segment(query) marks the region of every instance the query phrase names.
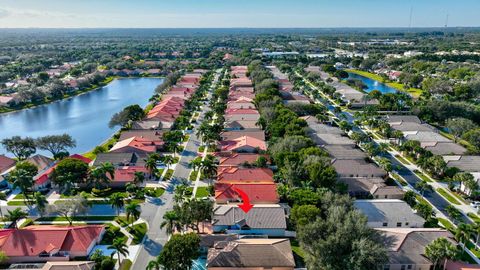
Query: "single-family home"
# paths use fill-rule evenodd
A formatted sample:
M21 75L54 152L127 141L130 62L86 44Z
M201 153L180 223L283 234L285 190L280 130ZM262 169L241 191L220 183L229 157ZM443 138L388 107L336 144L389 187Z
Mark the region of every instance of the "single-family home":
M228 183L233 182L237 183L238 182L242 182L246 183L253 182L273 182L273 173L271 169L265 168L251 168L229 167L220 167L217 171L217 182L224 182Z
M208 270L224 270L231 269L260 270L292 270L296 267L289 239L246 238L227 242L225 241L215 243L214 247L209 249L206 266Z
M440 238L444 238L456 245L453 235L447 230L435 228L377 228L376 230L382 234L388 254L388 262L379 268L381 269L388 270L402 270L406 269L419 270L427 270L432 269L433 263L425 254L425 248L436 239Z
M95 262L91 261L48 261L44 264L34 263L28 263L14 264L10 265L9 269L35 270L91 270L95 268Z
M350 145L327 145L323 147L329 154L333 159L338 160L365 160L367 157L367 155L357 147Z
M134 130L159 130L163 128L168 129L167 127L163 127L161 122L156 120L142 120L138 121L134 121L132 124L131 129Z
M0 230L0 248L8 258L6 263L60 261L66 261L80 257L87 257L96 244L100 242L105 231L105 227L101 225L65 226L41 225L35 225L19 229L6 229Z
M40 154L36 154L26 159L27 162L31 163L37 167L39 172L51 166L54 162L54 160L50 158Z
M273 237L280 237L285 235L286 225L286 218L284 208L277 204L257 204L246 213L237 205L216 205L214 208L212 222L212 227L214 232L222 232L252 235L265 235Z
M275 204L279 202L279 197L278 197L276 184L271 182L261 183L219 183L221 182L215 184L215 202L218 204L224 204L229 203L242 202L242 199L237 190L240 190L246 194L247 194L251 204Z
M219 156L219 162L218 166L221 167L236 167L241 166L247 164L255 164L259 157L263 156L267 158L266 155L255 154L249 153L231 153L231 154L223 156Z
M227 104L227 110L240 109L255 109L255 105L253 104L253 100L250 98L249 98L242 96L235 100L228 101Z
M145 154L157 152L163 144L157 144L154 142L147 139L136 137L132 137L118 142L110 149L110 152L125 153L134 153Z
M480 183L480 156L443 156L443 157L447 164L447 167L451 167L458 168L460 171L469 173L473 175L474 179L477 183ZM460 187L463 192L469 194L472 192L462 183Z
M390 186L386 184L384 178L374 177L342 177L338 179L338 182L347 185L347 191L350 196L358 198L390 199L403 199L404 195L404 191L396 185Z
M254 121L258 121L260 117L260 116L259 112L255 109L227 109L225 112L225 116L224 116L226 121L237 121L241 120Z
M222 141L228 141L236 139L241 137L246 136L258 139L258 140L265 141L265 132L262 130L259 129L255 130L247 130L235 131L237 130L229 131L225 131L220 133L220 137Z
M133 153L124 153L108 152L106 153L99 153L93 162L92 166L96 167L104 163L110 163L116 167L131 166L144 166L145 162L146 154L140 154L132 152Z
M405 201L397 199L381 199L377 200L355 200L354 206L368 217L368 226L374 228L382 228L380 227L395 228L403 227L410 228L423 228L425 220L413 211L413 210Z
M331 163L340 178L344 177L348 178L357 177L378 177L383 178L388 175L386 171L380 168L373 163L369 163L364 160L360 160L356 159L357 160L335 160Z
M220 151L225 152L229 152L229 151L241 153L254 153L260 151L266 151L267 149L266 142L252 137L247 136L243 136L229 141L222 141L219 143Z
M143 166L123 166L115 168L113 180L109 183L109 186L115 188L124 187L126 184L134 182L136 177L136 173L140 173L144 175L144 179L148 179L150 176L150 171Z
M15 166L16 161L15 160L4 155L0 155L0 174L1 174L11 168Z
M152 142L160 149L164 144L163 138L163 134L166 133L162 130L128 130L126 131L125 131L120 134L119 141L121 141L134 137Z
M257 124L257 121L253 120L234 120L232 121L226 121L225 124L225 130L229 131L240 130L260 130L260 129Z

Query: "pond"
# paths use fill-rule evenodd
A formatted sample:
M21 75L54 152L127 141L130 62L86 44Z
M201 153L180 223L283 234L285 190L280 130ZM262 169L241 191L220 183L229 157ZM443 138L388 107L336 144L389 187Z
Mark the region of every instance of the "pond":
M368 88L363 90L366 92L370 92L374 90L378 90L382 93L384 94L389 93L396 93L399 91L398 90L378 81L353 73L348 72L349 76L348 80L349 79L357 79L362 81L367 87Z
M82 153L87 152L108 139L118 128L111 129L107 125L113 115L129 105L136 104L145 107L148 103L149 98L153 95L156 86L162 83L163 79L159 78L126 78L115 80L106 86L74 97L33 108L5 114L0 114L0 140L17 135L24 137L29 136L34 138L47 135L53 135L66 133L71 135L76 140L77 146L73 149L69 149L70 153ZM0 144L0 154L6 154L5 150ZM40 154L49 154L39 150Z

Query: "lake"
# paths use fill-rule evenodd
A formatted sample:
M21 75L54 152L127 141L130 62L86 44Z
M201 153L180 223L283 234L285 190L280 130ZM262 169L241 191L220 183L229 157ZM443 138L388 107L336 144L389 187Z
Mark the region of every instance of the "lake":
M106 86L84 94L67 99L25 110L0 115L0 140L17 135L24 137L29 136L34 138L42 136L68 133L76 140L77 146L73 149L69 149L69 153L85 153L109 138L119 128L109 129L108 123L113 115L129 105L138 104L143 107L147 106L149 98L153 95L156 86L162 83L163 79L159 78L127 78L114 80ZM7 153L0 144L0 154ZM40 150L41 154L48 154Z
M362 81L367 87L368 88L363 90L366 92L370 92L374 90L379 90L380 92L384 94L389 93L394 93L398 92L398 90L378 81L369 78L353 73L349 73L349 79L357 79Z

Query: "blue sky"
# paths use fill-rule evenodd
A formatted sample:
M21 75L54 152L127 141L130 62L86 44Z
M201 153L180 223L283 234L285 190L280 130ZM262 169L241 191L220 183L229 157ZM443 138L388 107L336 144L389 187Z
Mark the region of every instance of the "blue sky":
M480 1L475 0L321 0L155 0L0 0L0 28L27 27L117 27L125 28L134 27L177 28L232 27L408 27L410 10L413 6L412 27L439 27L444 25L448 13L449 15L449 26L480 26L480 18L478 14L480 7Z

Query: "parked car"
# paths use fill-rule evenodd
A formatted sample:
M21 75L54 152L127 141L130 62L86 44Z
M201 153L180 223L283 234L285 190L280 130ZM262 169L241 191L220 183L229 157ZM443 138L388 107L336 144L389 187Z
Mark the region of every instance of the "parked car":
M476 207L480 206L480 202L476 201L474 201L470 203L471 206L475 208L478 208Z

